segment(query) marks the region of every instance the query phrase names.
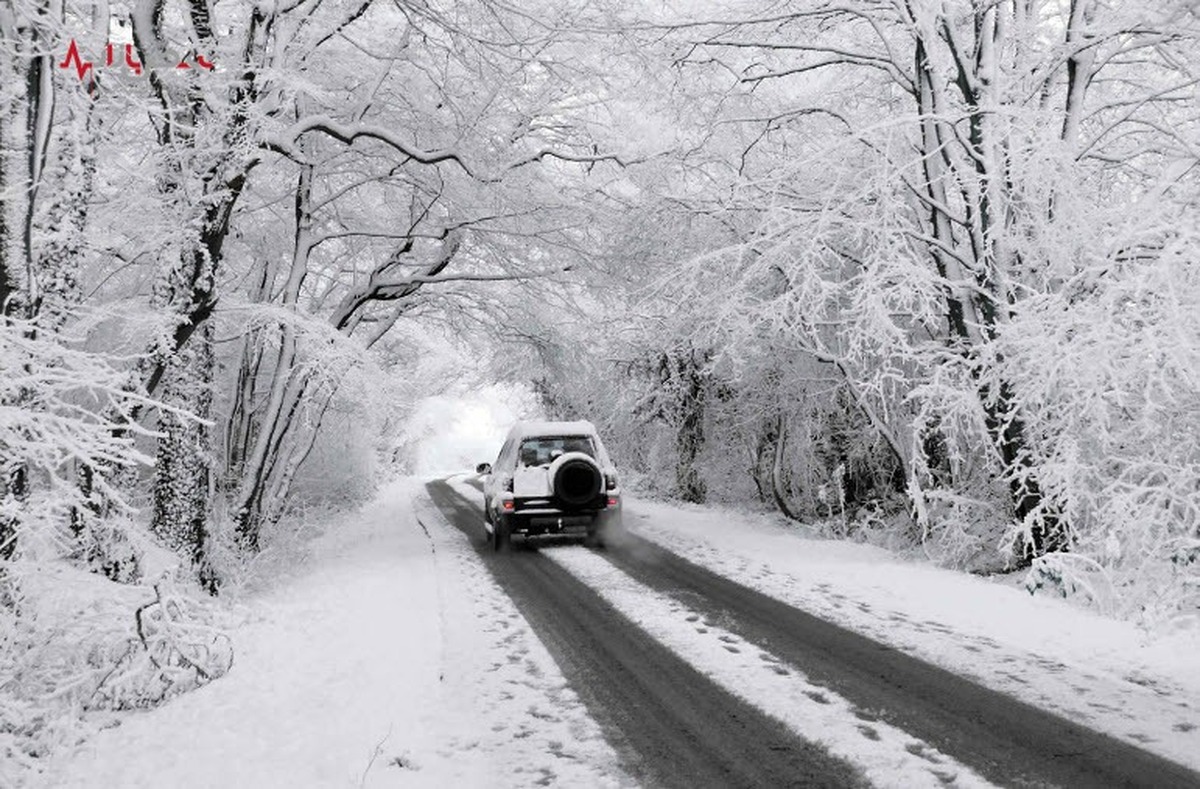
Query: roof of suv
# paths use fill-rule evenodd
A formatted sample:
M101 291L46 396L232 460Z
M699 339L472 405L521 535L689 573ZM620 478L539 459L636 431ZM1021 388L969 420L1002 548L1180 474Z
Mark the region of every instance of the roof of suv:
M525 421L514 424L508 435L508 439L547 436L561 436L578 435L597 436L597 431L594 425L588 421L581 420L577 421Z

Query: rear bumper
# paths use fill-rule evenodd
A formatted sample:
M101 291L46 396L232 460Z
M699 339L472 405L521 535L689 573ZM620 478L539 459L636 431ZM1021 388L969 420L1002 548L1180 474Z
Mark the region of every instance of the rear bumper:
M541 507L504 513L502 516L510 534L531 537L551 536L558 537L587 537L607 529L618 523L620 518L619 506L592 511L568 511Z

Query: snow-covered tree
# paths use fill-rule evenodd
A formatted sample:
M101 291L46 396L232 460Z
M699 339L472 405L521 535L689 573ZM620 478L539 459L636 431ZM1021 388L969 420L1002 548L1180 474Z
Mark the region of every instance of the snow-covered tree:
M727 79L709 129L710 210L748 229L664 277L695 319L689 335L737 363L741 380L765 381L770 367L800 370L788 356L816 361L885 449L876 462L897 464L921 536L959 561L976 561L998 544L1010 523L1014 562L1067 551L1101 560L1100 537L1129 527L1078 506L1084 475L1061 454L1079 443L1081 426L1064 433L1060 415L1081 413L1068 402L1102 400L1113 382L1068 372L1047 328L1065 319L1072 339L1090 346L1113 333L1111 298L1154 270L1189 258L1196 168L1195 11L1186 3L1149 8L1078 1L1069 3L790 3L761 10L756 3L735 3L720 17L692 8L686 23L660 17L645 27L670 41L682 86L697 72L709 91L717 74ZM1116 333L1134 343L1133 329L1172 332L1183 348L1195 349L1197 335L1176 310L1158 310ZM1122 399L1156 409L1193 402L1185 376L1147 397L1122 387ZM1190 468L1190 440L1177 432L1155 443L1181 453L1173 462ZM1185 267L1161 274L1190 304L1195 291ZM785 411L805 387L795 378L777 388ZM1119 426L1109 419L1089 427L1100 436ZM1179 535L1189 532L1186 519L1171 518ZM1187 364L1157 368L1156 379ZM1175 554L1154 548L1156 562Z

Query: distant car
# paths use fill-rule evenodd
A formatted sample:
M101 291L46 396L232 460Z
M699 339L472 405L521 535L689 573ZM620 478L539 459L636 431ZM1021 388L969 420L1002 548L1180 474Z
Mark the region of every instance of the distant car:
M564 422L518 422L510 431L494 464L482 463L475 470L483 476L485 528L489 541L495 550L507 548L513 536L533 538L546 536L582 538L586 544L600 546L613 537L621 527L621 502L616 471L594 426L586 421Z

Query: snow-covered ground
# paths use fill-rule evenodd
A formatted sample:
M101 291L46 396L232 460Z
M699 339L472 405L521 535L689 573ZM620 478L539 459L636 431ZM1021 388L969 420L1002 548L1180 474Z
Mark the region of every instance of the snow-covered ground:
M1009 580L981 578L897 557L878 547L804 537L803 530L777 517L710 508L628 500L625 515L633 530L692 561L764 593L1002 691L1195 768L1200 768L1200 630L1151 635L1129 623L1106 618L1050 596L1032 596Z
M61 754L38 783L48 786L179 787L272 786L629 786L613 752L539 640L494 582L462 534L444 521L415 479L391 485L359 513L330 525L303 567L241 603L241 623L233 631L236 661L228 676L153 711L124 715L121 725L100 732L74 754ZM1195 767L1200 767L1200 636L1189 632L1153 641L1132 626L993 582L901 559L869 546L810 539L780 519L703 507L684 507L634 500L626 508L634 531L726 576L934 662ZM545 553L596 588L624 615L709 675L812 739L820 740L882 783L936 784L939 775L920 765L911 736L877 722L869 735L836 695L807 684L800 669L780 665L730 634L697 631L682 604L646 590L594 552L571 547ZM972 772L943 758L940 769L964 785L976 782ZM474 501L479 492L459 479L455 486ZM746 683L752 669L762 682Z
M332 525L314 545L308 565L271 590L245 601L243 623L232 632L237 653L228 676L152 711L124 715L121 725L100 732L75 753L60 756L38 783L55 787L182 787L531 786L609 786L629 783L616 767L616 758L545 650L463 540L461 533L438 521L426 531L411 505L421 485L411 479L388 487L359 514Z

